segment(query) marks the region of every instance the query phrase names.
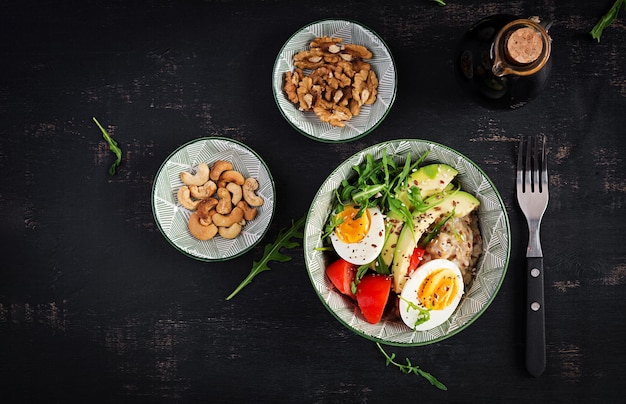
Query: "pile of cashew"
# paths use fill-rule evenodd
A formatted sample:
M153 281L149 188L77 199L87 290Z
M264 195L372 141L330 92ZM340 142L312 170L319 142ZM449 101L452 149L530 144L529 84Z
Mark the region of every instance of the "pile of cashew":
M234 170L230 162L223 160L216 160L211 167L205 163L198 164L195 175L188 172L181 172L180 177L184 185L178 190L177 197L180 205L192 212L188 220L188 227L191 234L199 240L210 240L218 234L223 238L232 239L239 235L244 225L255 218L257 213L257 207L263 205L264 199L255 193L259 186L258 181L253 177L246 178L238 171Z

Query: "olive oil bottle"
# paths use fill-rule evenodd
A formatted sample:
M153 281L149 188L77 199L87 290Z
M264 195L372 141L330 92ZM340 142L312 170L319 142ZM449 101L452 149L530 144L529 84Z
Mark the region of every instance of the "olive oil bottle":
M483 18L471 26L464 34L456 50L454 57L455 74L462 89L481 105L495 109L515 109L525 105L540 94L544 88L550 73L552 63L551 56L552 39L547 32L551 24L542 23L536 16L528 19L505 14L499 14Z

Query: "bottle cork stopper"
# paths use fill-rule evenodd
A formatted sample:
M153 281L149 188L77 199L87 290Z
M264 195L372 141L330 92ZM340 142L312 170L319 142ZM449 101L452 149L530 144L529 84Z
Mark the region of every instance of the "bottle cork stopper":
M529 27L524 27L517 29L511 33L506 44L506 50L509 57L515 62L521 64L526 64L534 62L541 54L543 50L543 43L541 34L534 29Z

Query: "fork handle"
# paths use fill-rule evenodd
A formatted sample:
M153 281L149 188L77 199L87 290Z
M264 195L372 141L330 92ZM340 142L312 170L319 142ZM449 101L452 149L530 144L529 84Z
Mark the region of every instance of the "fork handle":
M526 367L529 373L536 377L541 375L545 368L546 363L545 340L545 323L544 300L543 257L527 257L527 293L526 316Z

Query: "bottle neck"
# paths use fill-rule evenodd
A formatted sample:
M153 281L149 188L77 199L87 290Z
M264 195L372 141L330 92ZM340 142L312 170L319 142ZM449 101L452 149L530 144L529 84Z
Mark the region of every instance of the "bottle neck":
M536 73L544 66L550 57L551 49L551 39L544 27L537 22L530 19L519 19L511 22L502 28L496 37L492 49L494 63L493 61L492 73L499 77L507 75L528 76Z

